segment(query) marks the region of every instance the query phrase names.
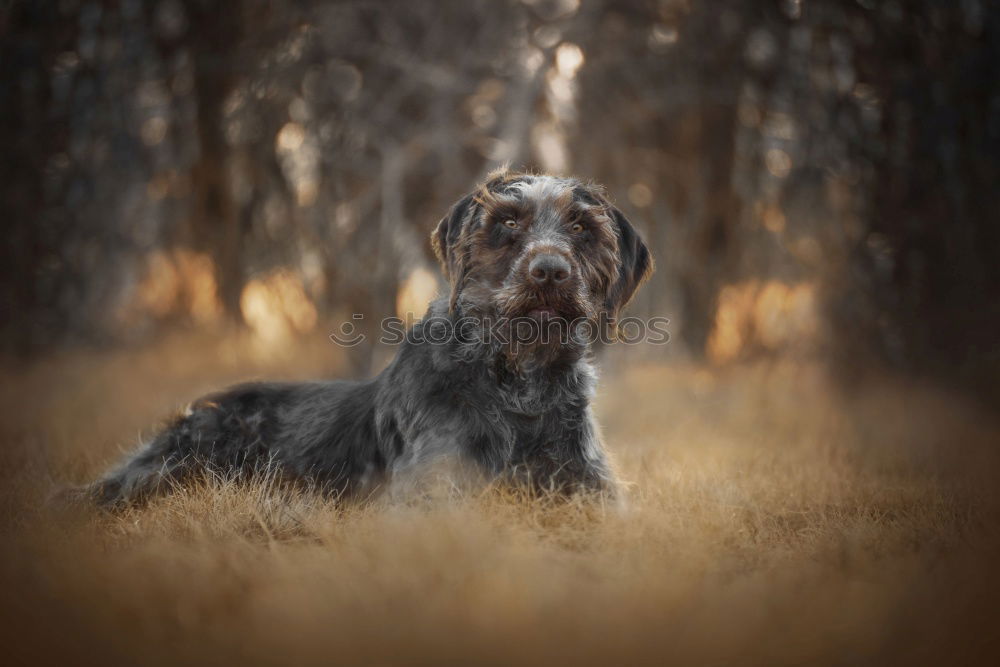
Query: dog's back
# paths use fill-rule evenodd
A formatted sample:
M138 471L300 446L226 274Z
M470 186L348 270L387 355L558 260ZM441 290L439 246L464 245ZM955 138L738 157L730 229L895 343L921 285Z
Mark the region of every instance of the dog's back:
M363 486L378 483L385 470L384 458L378 451L374 431L373 386L371 382L332 381L307 383L259 383L245 384L199 399L124 463L91 486L91 494L103 505L112 506L144 499L163 491L166 487L205 471L233 479L247 479L264 474L275 474L283 478L307 481L332 494L356 493Z

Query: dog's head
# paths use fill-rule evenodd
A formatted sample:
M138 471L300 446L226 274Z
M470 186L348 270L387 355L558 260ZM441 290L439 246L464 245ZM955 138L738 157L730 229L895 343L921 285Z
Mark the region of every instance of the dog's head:
M474 317L525 318L542 323L555 320L569 322L582 318L613 330L618 314L654 268L650 253L629 220L606 199L600 188L574 179L501 171L491 174L483 185L457 202L432 233L432 244L451 286L450 305L451 313Z

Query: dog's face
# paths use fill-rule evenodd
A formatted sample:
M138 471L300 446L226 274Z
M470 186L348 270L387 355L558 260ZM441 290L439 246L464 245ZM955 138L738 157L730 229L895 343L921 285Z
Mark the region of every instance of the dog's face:
M478 190L458 201L432 234L433 247L451 284L451 312L474 317L529 318L542 322L555 319L571 321L583 318L596 322L603 320L613 328L617 315L652 271L650 252L627 219L607 201L599 189L574 179L515 173L505 171L491 175Z

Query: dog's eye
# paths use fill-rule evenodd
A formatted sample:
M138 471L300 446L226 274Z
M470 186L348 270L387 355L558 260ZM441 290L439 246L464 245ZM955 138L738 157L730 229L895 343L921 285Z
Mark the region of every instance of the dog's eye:
M577 222L571 226L571 230L575 233L579 233L583 231L585 226L581 223Z
M505 226L511 229L516 229L518 228L518 224L516 220L512 219L506 219L503 223Z

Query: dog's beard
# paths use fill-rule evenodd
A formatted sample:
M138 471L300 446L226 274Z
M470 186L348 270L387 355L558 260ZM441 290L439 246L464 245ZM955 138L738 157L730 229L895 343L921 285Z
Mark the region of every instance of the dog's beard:
M593 318L594 310L586 295L577 285L567 289L542 291L518 284L503 287L496 291L492 299L493 308L501 317L512 319L528 317L540 320L547 319L560 319L568 321Z
M520 285L505 286L494 293L491 310L496 313L506 341L502 351L510 363L520 369L547 367L563 360L580 358L589 346L592 327L596 326L596 311L578 286L567 289L542 292Z
M456 308L452 314L457 324L458 353L471 359L485 354L504 360L511 370L522 373L576 360L586 355L598 332L598 312L591 299L578 282L563 290L535 291L532 286L519 283L505 285L499 288L468 279L455 299Z

